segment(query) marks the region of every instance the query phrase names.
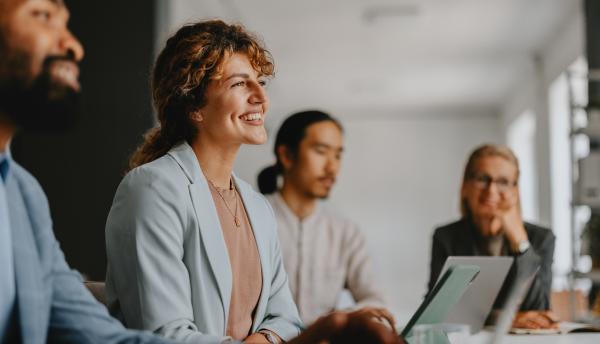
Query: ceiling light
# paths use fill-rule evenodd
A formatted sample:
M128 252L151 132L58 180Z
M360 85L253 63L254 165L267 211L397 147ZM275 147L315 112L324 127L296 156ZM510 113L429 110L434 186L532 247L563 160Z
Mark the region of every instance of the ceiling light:
M407 3L403 4L389 5L372 6L365 9L363 13L363 20L369 24L373 24L385 19L395 19L410 18L418 16L420 12L420 8L417 4L411 3Z

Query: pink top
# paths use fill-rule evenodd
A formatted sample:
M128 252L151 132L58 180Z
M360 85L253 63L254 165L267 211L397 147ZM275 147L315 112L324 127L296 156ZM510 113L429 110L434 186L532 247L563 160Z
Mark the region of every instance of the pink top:
M260 258L253 231L241 199L235 188L225 189L217 187L209 182L211 192L217 211L229 256L232 274L232 292L226 331L226 335L230 336L236 340L243 340L250 334L255 310L259 300L262 287L262 274ZM239 228L236 224L234 215L237 214Z

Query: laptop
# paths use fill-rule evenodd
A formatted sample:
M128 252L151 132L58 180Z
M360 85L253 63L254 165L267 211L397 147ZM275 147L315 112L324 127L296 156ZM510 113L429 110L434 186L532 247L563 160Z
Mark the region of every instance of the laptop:
M411 342L412 331L415 326L421 324L431 324L442 323L447 315L449 310L457 303L473 281L477 279L480 267L472 265L455 265L449 267L441 276L432 289L427 295L417 310L401 333L401 335L407 342Z
M480 270L478 277L464 293L458 303L451 308L444 322L448 323L465 324L469 324L471 333L477 333L484 327L487 316L488 317L499 292L513 263L513 257L451 256L446 261L441 271L441 276L450 266L463 265L471 265L478 266Z
M517 269L516 277L510 291L509 295L497 320L496 324L496 328L490 342L492 344L501 344L512 326L513 319L528 291L539 269L539 261L528 264L524 264Z

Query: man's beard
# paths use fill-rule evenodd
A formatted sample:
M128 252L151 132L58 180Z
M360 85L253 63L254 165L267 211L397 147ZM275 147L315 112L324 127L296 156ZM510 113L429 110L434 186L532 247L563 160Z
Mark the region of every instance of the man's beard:
M311 190L309 190L308 193L309 197L319 200L326 200L329 198L331 190L327 191L323 193L315 192Z
M74 61L73 56L55 56L46 58L40 73L33 81L27 81L23 72L25 63L30 61L23 53L17 60L9 58L10 73L10 77L0 77L0 113L4 115L18 127L28 131L49 132L60 132L72 128L79 118L81 111L81 99L80 92L53 79L50 70L52 63L56 61Z

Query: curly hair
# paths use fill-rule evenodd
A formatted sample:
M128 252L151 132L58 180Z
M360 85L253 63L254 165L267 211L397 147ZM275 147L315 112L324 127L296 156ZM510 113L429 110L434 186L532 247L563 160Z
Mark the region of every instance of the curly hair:
M167 153L173 146L183 141L192 142L196 137L198 132L190 117L191 113L206 104L206 90L210 82L222 78L223 62L230 56L236 53L241 53L247 56L251 65L261 76L272 76L274 72L274 63L271 55L258 38L237 24L228 24L220 20L210 20L183 26L170 38L156 60L152 78L152 90L153 102L157 115L159 124L144 135L144 141L131 156L129 164L130 169L152 161Z

